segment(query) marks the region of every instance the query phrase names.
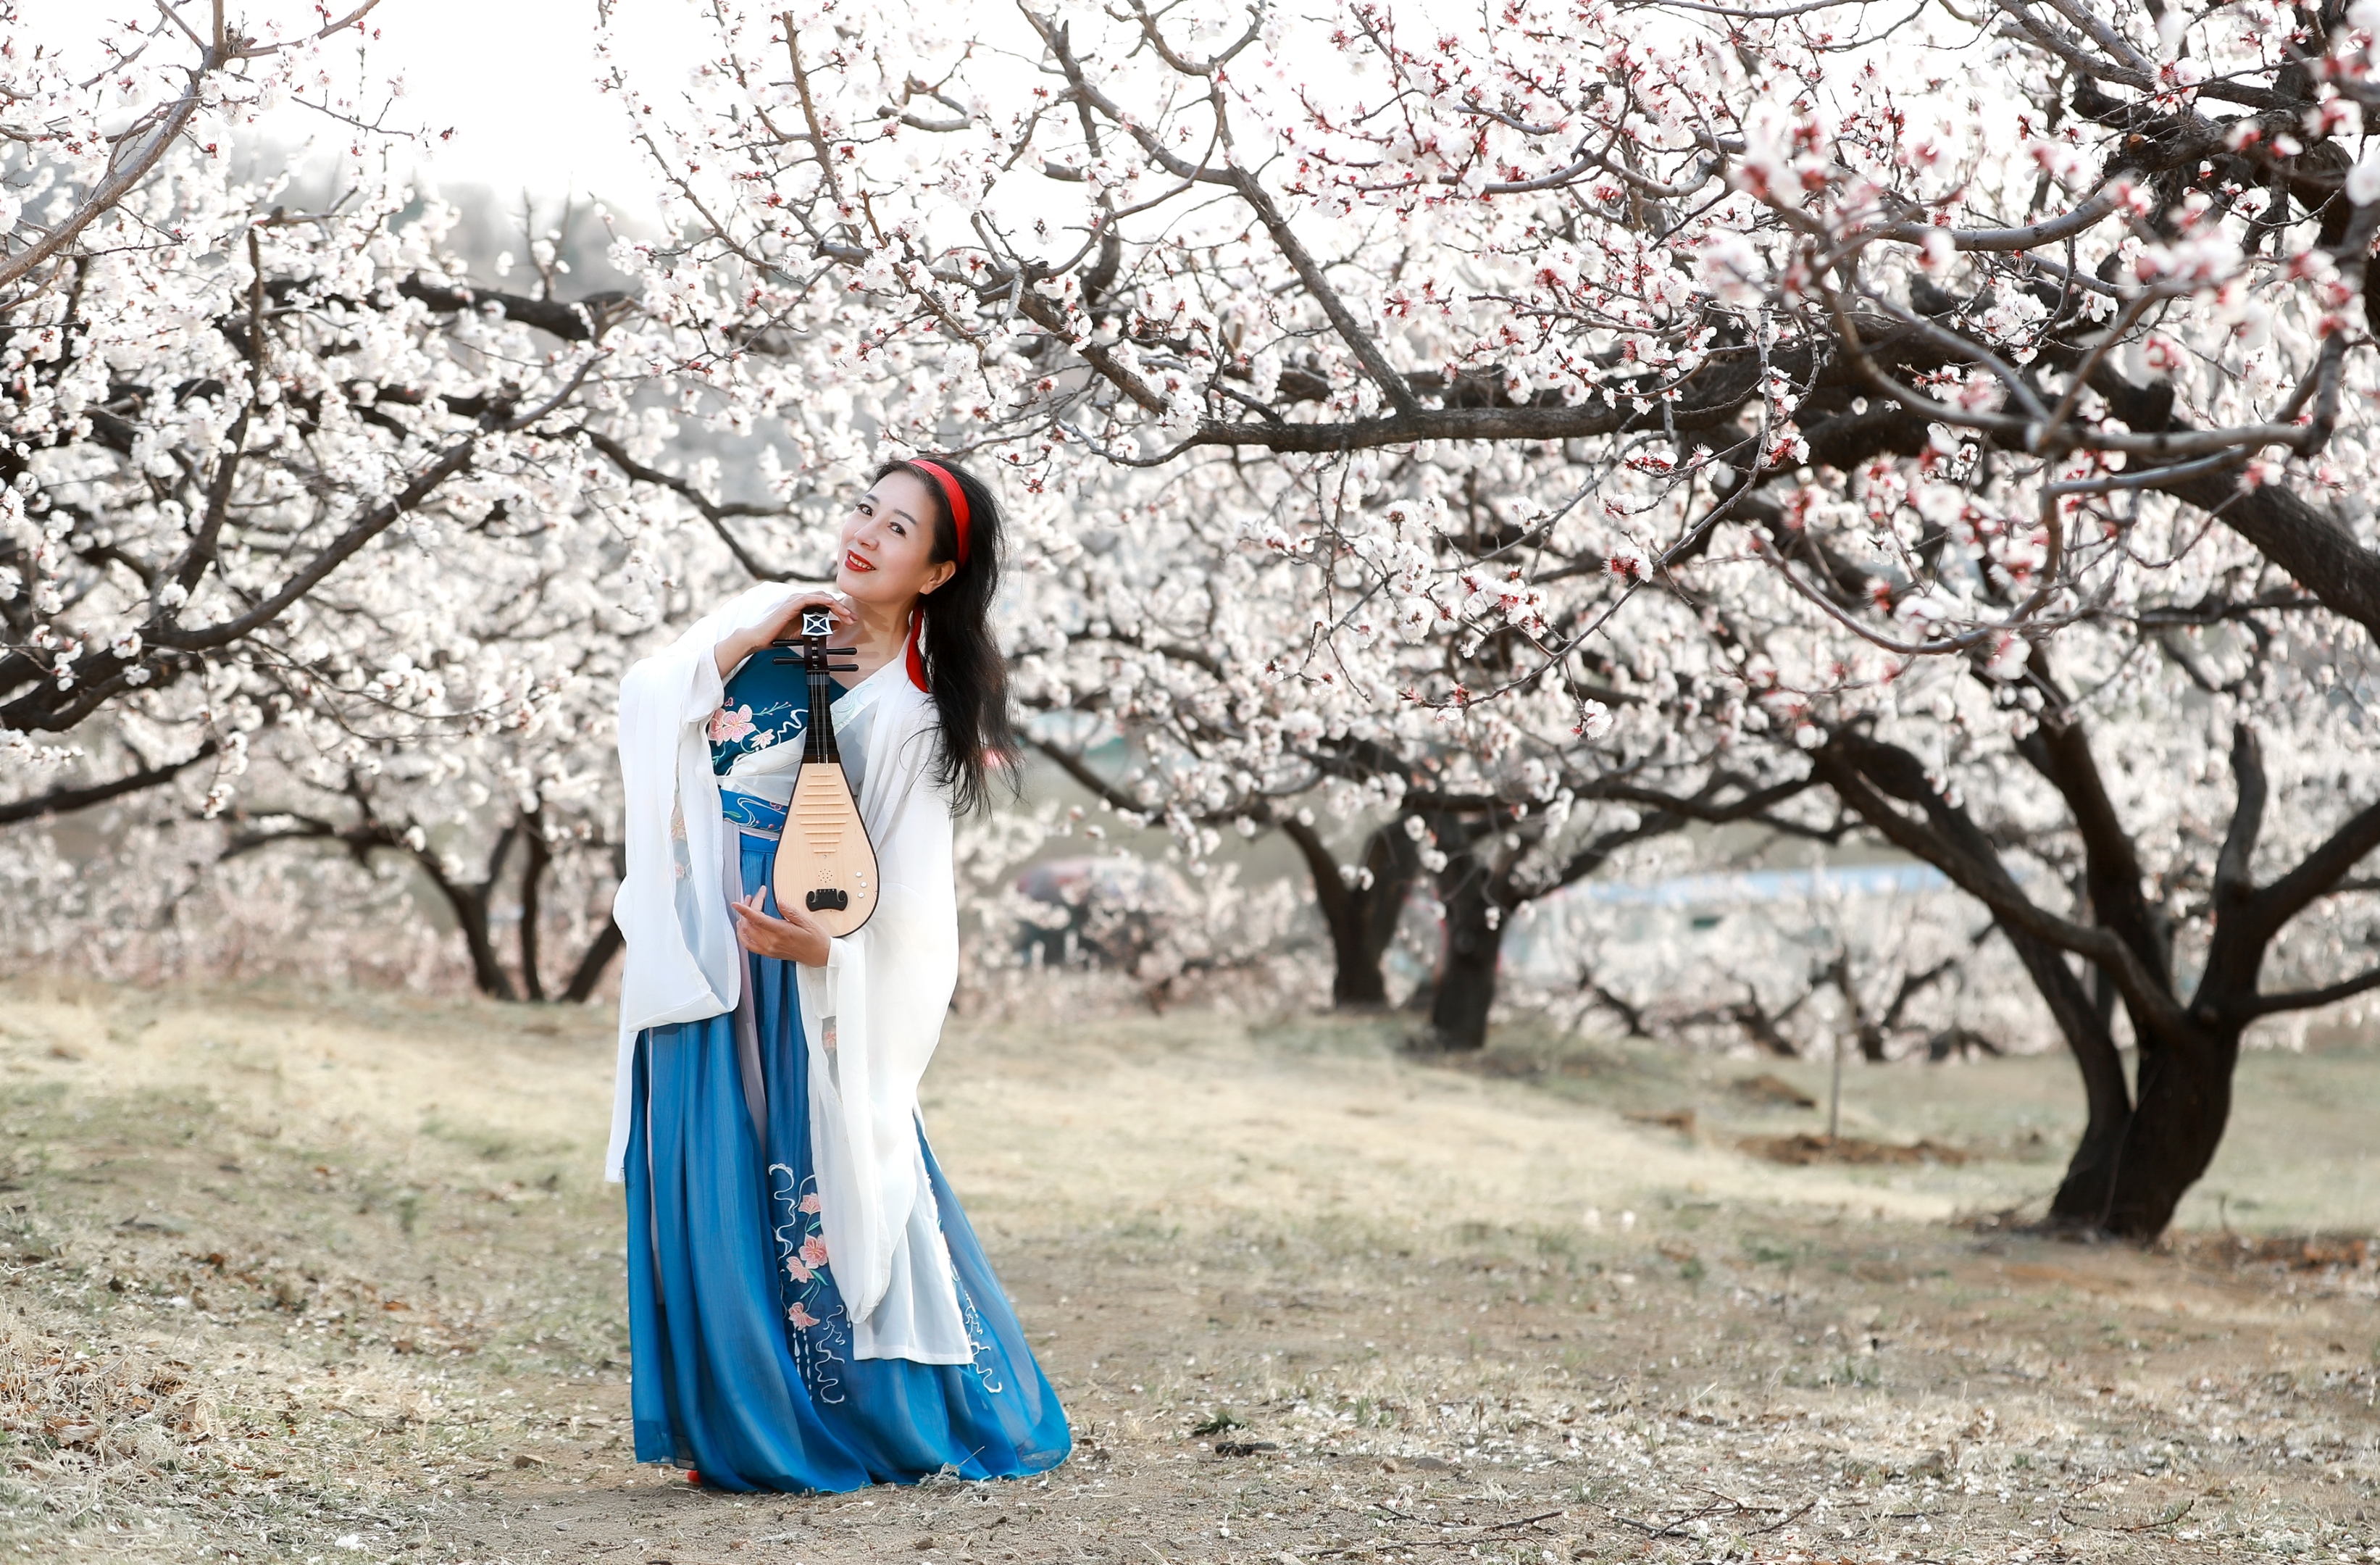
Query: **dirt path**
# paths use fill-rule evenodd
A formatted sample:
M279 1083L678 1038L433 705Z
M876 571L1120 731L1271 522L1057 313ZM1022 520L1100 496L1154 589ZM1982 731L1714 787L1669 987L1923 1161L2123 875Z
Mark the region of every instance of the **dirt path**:
M2043 1166L2003 1112L2034 1078L1964 1074L1970 1137L2004 1152L1960 1170L1782 1170L1735 1155L1706 1098L1693 1137L1592 1105L1667 1105L1687 1087L1600 1063L1510 1081L1393 1061L1366 1029L1306 1024L1260 1034L1199 1017L953 1031L928 1101L936 1143L1077 1423L1078 1455L1046 1481L735 1500L627 1463L616 1195L594 1177L609 1082L601 1019L352 999L18 990L0 991L0 1549L39 1558L495 1561L959 1560L1734 1559L2380 1559L2380 1328L2372 1260L2350 1249L2276 1259L2227 1238L2150 1256L1997 1238L1948 1226L1951 1207L2038 1184Z

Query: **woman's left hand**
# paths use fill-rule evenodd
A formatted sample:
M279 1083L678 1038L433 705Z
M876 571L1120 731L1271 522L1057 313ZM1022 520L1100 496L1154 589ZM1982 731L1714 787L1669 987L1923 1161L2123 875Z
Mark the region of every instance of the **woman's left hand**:
M838 632L849 630L856 622L847 598L832 588L798 593L778 607L768 620L754 628L731 634L714 648L714 661L722 681L732 676L742 661L790 633L804 609L823 607L829 611Z
M823 967L829 960L831 936L801 908L782 908L786 916L774 916L763 910L764 892L755 892L746 900L731 902L731 908L736 918L736 934L740 944L754 954Z

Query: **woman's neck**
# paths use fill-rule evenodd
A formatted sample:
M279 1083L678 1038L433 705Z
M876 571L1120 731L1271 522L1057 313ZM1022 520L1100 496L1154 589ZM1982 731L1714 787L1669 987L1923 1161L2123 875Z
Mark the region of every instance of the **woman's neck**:
M904 654L915 599L908 604L892 610L857 600L846 600L856 622L830 644L851 649L856 654L855 684L865 680Z

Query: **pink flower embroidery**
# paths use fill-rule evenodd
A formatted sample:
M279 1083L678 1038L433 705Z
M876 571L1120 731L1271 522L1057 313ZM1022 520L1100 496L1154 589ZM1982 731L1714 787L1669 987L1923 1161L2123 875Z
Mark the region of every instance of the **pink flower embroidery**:
M827 1248L821 1237L813 1235L804 1241L798 1252L800 1260L813 1268L823 1267L828 1263Z
M787 1318L794 1327L801 1328L810 1328L821 1323L798 1303L790 1307Z
M820 1214L822 1210L822 1202L819 1195L815 1192L803 1195L799 1206L800 1211L807 1214Z
M808 1283L815 1275L811 1268L797 1258L789 1257L786 1262L786 1268L789 1279L796 1282Z
M710 739L716 743L735 743L753 734L755 726L750 707L746 705L732 711L722 706L714 715L710 725Z

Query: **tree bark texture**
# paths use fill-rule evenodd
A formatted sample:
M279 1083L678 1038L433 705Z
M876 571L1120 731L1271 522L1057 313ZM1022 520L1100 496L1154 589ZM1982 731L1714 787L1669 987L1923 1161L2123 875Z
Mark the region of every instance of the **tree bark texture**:
M1287 815L1276 820L1305 860L1334 954L1333 1005L1337 1010L1363 1012L1386 1010L1389 1004L1382 962L1413 882L1420 871L1419 846L1398 819L1376 829L1367 837L1357 867L1363 871L1352 884L1332 850L1315 827Z
M1492 869L1475 849L1492 831L1492 825L1452 815L1434 815L1429 821L1446 862L1435 877L1444 911L1443 952L1431 1003L1429 1040L1433 1048L1473 1052L1484 1048L1497 982L1505 911L1495 902Z
M2081 1230L2098 1227L2107 1212L2124 1139L2131 1127L2132 1101L2121 1058L2106 1013L2095 1006L2066 954L2044 940L2004 929L2075 1061L2083 1086L2087 1112L2086 1124L2050 1207L2052 1225Z

